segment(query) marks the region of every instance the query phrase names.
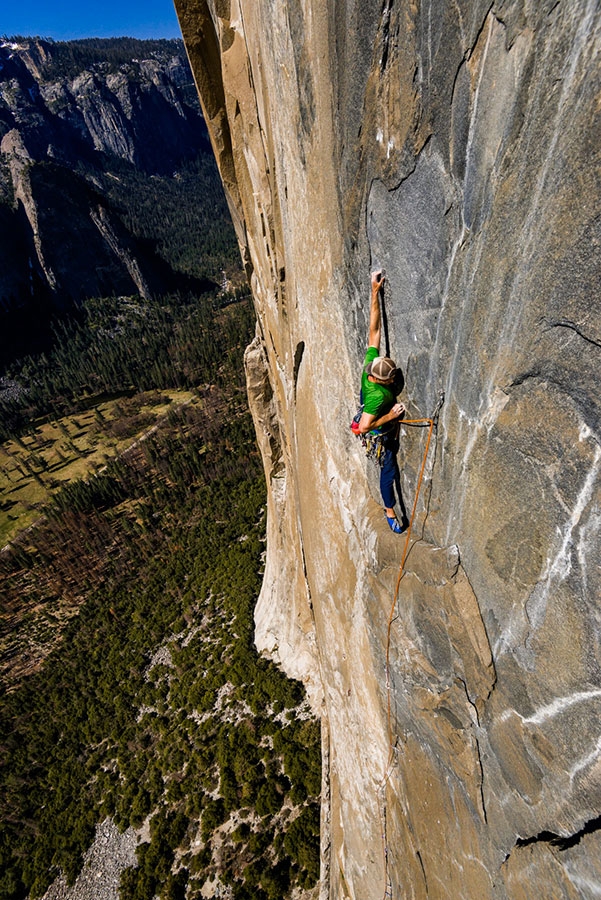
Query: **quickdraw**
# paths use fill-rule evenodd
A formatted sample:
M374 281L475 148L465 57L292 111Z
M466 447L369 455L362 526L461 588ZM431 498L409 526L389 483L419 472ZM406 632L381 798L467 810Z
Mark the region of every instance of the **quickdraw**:
M358 429L360 420L363 412L363 406L359 406L356 414L353 419L350 427L353 432L360 440L365 452L367 458L375 462L381 467L383 466L385 453L384 439L385 435L377 432L360 433Z

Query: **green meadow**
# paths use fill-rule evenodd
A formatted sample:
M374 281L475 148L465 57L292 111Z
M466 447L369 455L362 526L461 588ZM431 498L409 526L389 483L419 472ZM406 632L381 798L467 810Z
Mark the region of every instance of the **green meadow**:
M173 390L137 393L114 399L98 401L81 412L56 419L44 419L33 422L30 430L0 444L0 546L5 546L17 533L38 520L43 507L62 486L78 479L85 479L101 471L108 462L118 456L161 425L170 409L177 410L183 405L198 404L199 400L192 391Z

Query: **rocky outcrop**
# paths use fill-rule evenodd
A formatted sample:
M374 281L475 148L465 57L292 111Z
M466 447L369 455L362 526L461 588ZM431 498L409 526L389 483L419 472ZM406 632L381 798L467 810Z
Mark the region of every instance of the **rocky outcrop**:
M84 856L82 868L73 885L69 885L64 875L59 875L41 900L119 900L119 885L121 874L126 868L137 865L136 849L140 841L146 837L144 829L137 832L130 826L122 834L112 820L108 818L96 826L95 840Z
M133 42L130 56L117 40L105 43L113 61L100 61L86 42L64 45L32 38L15 43L0 42L0 310L7 312L30 307L62 307L89 297L138 294L176 289L181 286L174 274L122 216L122 204L116 195L120 189L130 197L140 193L138 207L150 201L141 194L153 195L152 177L171 175L204 150L209 151L206 129L181 41L151 43ZM132 59L133 48L147 55Z
M598 379L601 349L599 306L599 122L601 15L593 0L529 4L516 0L378 4L228 0L176 0L180 21L253 287L259 321L258 338L248 356L250 392L270 490L267 572L256 616L258 645L307 682L326 724L329 787L324 898L569 898L597 896L601 879L600 611L601 431ZM397 602L392 605L403 544L383 523L375 474L347 427L357 403L358 377L366 342L369 269L384 266L387 349L403 367L410 417L428 416L441 390L445 393ZM424 449L425 430L404 426L400 445L404 502L411 508Z
M138 60L124 46L122 63L98 61L100 54L91 47L86 51L86 42L63 45L38 39L28 39L16 44L0 44L0 128L3 134L11 128L18 128L32 158L38 160L45 156L75 164L88 160L94 152L120 157L151 173L168 172L192 154L194 145L204 140L205 132L194 96L190 94L191 75L180 41L163 42L163 50L157 51L152 43L136 42L135 49L148 55ZM71 46L77 51L76 62L69 59L64 48ZM120 43L116 39L112 48L114 54Z

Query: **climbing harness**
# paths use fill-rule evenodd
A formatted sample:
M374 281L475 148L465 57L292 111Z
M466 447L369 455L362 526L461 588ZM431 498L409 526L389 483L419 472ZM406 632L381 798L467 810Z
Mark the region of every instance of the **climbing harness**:
M389 616L387 630L385 675L387 698L387 720L389 751L387 765L383 778L378 788L380 816L382 831L385 883L384 900L392 897L392 883L389 870L389 858L387 838L387 823L385 790L394 765L398 741L393 732L392 721L391 698L390 658L391 631L401 583L409 550L412 528L415 517L433 431L437 423L440 410L444 401L444 391L440 391L436 406L430 418L407 420L402 421L402 425L421 426L428 426L428 433L419 474L412 510L405 538L404 546Z
M385 439L391 432L384 432L372 431L365 433L361 433L358 429L360 420L363 413L363 406L360 405L351 423L351 429L355 435L359 438L366 454L367 458L375 462L381 467L384 465L386 448L385 445Z

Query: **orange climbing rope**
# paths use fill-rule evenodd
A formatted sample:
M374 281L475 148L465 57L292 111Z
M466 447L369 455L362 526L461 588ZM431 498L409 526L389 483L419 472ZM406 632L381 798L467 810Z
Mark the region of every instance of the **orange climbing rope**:
M384 792L392 770L396 744L392 726L390 671L390 654L391 630L401 582L409 549L410 540L428 455L432 434L437 421L439 411L444 399L444 395L441 391L436 408L431 418L403 420L401 424L418 426L428 425L428 433L416 489L413 505L406 536L387 626L386 657L387 722L388 732L389 754L385 773L378 790L382 791L383 799L382 804L381 819L385 876L386 880L384 899L392 897L392 885L388 870L389 863L388 856L386 809L386 803Z

